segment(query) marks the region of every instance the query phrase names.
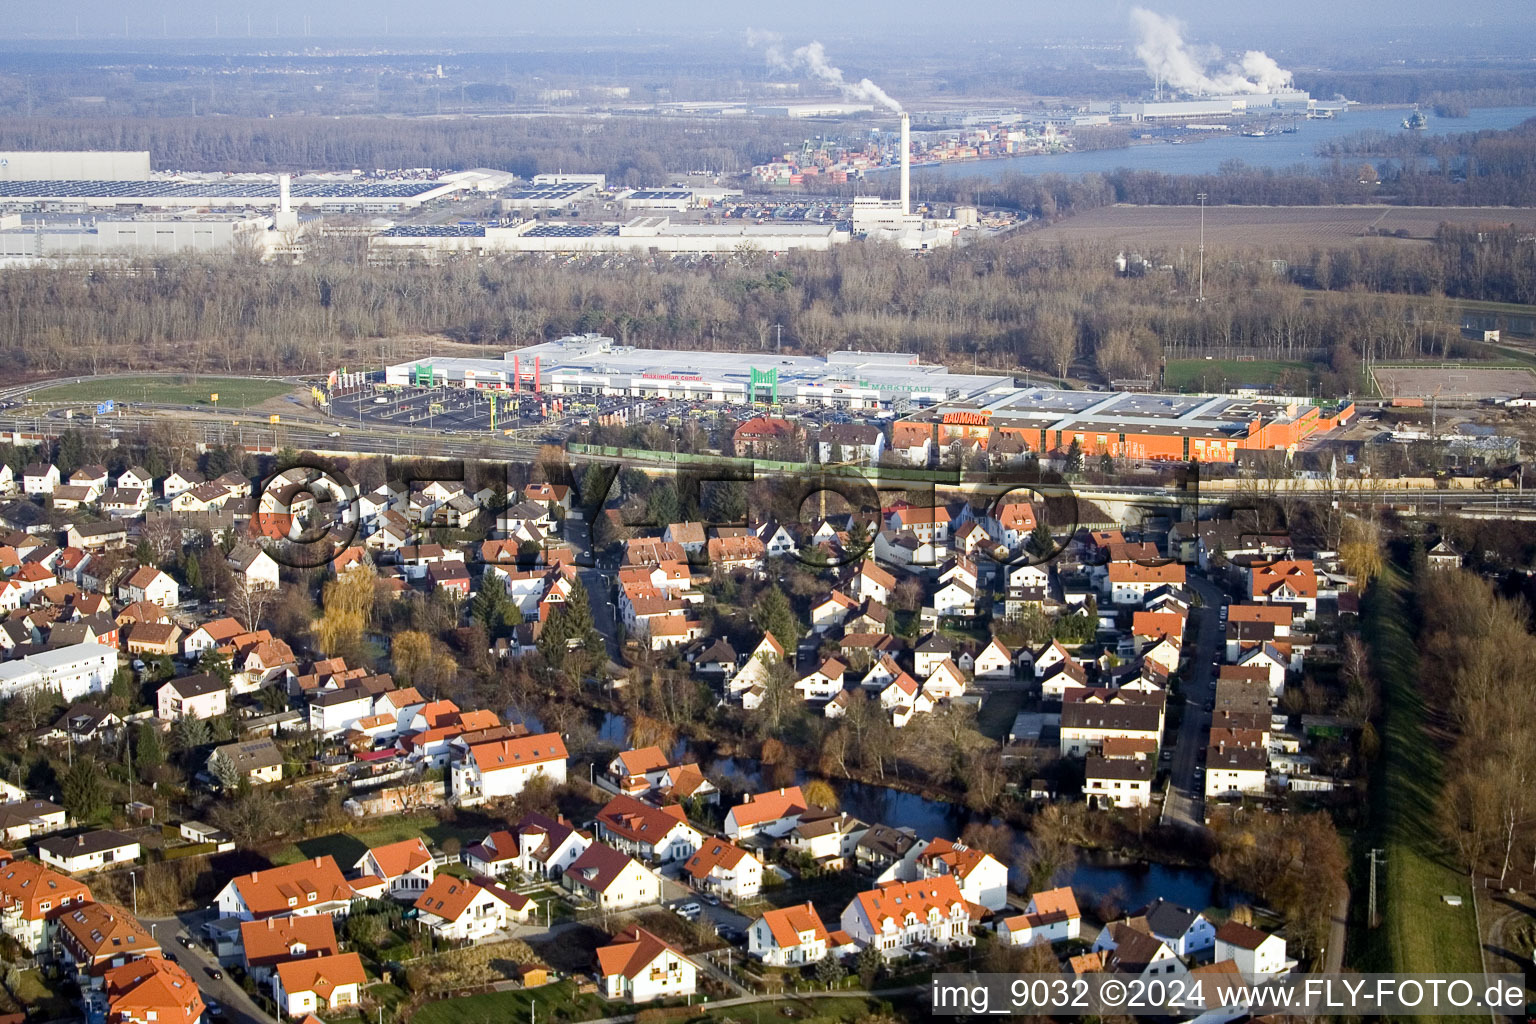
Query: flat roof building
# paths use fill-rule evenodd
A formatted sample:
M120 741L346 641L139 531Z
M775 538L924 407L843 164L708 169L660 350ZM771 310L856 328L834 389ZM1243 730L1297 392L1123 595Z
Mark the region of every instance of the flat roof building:
M439 357L386 367L385 382L389 385L440 383L483 389L532 388L558 395L593 395L723 402L812 405L856 409L905 408L915 405L980 398L1012 387L1012 377L951 373L946 367L923 363L912 353L839 351L823 357L774 354L646 349L622 345L604 335L571 336L505 353L501 359Z

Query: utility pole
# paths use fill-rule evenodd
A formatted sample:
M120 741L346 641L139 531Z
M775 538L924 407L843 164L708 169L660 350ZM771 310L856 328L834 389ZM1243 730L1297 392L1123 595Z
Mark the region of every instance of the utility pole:
M781 352L782 346L782 336L783 324L776 323L770 326L776 331L776 353Z
M1370 865L1369 880L1368 927L1373 928L1378 926L1377 903L1377 871L1378 865L1384 858L1385 850L1374 848L1369 851Z
M1205 244L1204 240L1205 226L1205 208L1208 195L1204 192L1200 192L1196 197L1200 203L1200 229L1198 254L1199 252L1199 288L1197 302L1203 303L1205 299L1203 289L1203 272Z

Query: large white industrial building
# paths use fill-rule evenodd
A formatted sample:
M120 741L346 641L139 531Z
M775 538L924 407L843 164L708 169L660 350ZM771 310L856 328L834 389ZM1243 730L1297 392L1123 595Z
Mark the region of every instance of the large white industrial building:
M189 251L205 254L261 253L277 242L273 217L241 214L148 214L135 217L83 217L27 216L0 213L0 263L15 263L46 259L97 258L116 255L165 254Z
M117 181L148 180L152 175L149 151L0 151L0 181L113 180Z
M129 208L171 210L226 209L276 209L282 200L278 180L245 180L225 182L181 182L170 180L46 179L0 180L0 204L40 211L83 212ZM416 208L464 189L463 183L436 181L308 182L301 180L291 185L291 205L332 212L384 213Z
M578 395L690 400L747 404L752 402L903 411L911 407L1001 393L1014 387L1010 376L957 374L940 365L924 364L911 353L840 351L823 358L772 353L709 352L635 348L598 334L568 337L508 352L500 358L441 357L392 365L385 370L386 385L452 385L484 390L531 389L559 396Z
M1171 100L1117 101L1096 101L1090 104L1088 112L1107 115L1113 120L1151 121L1197 117L1224 117L1280 113L1304 113L1315 108L1316 102L1307 92L1297 89L1280 89L1271 92L1228 95L1192 96Z
M825 250L851 239L848 231L831 224L802 223L760 224L737 222L722 224L673 223L667 216L638 216L624 223L571 224L529 220L509 226L483 225L398 225L370 238L370 246L376 251L435 253L458 252L476 254L506 252L582 253L587 252L728 253L746 248L773 253L799 249Z

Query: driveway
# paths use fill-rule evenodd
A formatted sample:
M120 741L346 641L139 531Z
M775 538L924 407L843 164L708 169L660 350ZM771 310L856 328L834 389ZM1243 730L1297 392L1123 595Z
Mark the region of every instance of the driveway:
M1191 609L1190 617L1196 628L1194 661L1184 687L1186 706L1173 752L1170 788L1163 812L1163 821L1199 828L1204 828L1203 779L1195 778L1200 755L1207 744L1211 717L1205 706L1214 698L1216 671L1212 663L1225 647L1224 629L1220 622L1220 610L1227 601L1220 589L1205 578L1189 573L1187 583L1202 598L1203 606Z

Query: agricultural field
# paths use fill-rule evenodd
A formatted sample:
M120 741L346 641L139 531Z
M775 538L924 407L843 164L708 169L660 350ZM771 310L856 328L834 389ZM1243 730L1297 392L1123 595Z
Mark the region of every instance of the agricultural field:
M235 409L255 406L292 391L294 386L284 381L231 377L189 376L104 377L77 381L43 389L31 394L32 401L44 403L98 403L110 400L119 403L140 403L162 405L213 407L212 394L219 394L218 408Z
M1246 248L1269 246L1291 248L1353 244L1366 237L1403 231L1408 239L1431 239L1442 222L1465 224L1497 223L1536 228L1536 210L1379 206L1290 207L1208 206L1205 233L1207 247ZM1197 206L1180 207L1119 205L1086 211L1035 232L1030 236L1052 242L1081 241L1121 245L1149 250L1185 246L1192 252L1199 243L1200 211Z

